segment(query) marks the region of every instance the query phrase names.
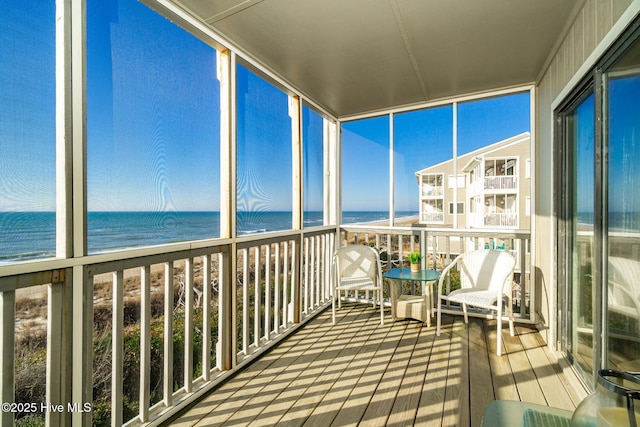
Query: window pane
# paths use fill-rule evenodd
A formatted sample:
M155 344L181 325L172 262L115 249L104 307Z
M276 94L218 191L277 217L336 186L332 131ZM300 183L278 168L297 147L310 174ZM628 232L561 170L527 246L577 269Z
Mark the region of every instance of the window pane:
M304 198L304 226L309 227L323 225L324 207L324 173L325 169L324 160L324 118L319 114L307 106L303 105L302 113L303 139L303 147L304 151L303 156Z
M389 116L375 118L343 123L342 129L342 222L346 224L385 220L388 226L389 209Z
M240 65L237 65L237 233L243 234L279 230L287 230L292 228L292 122L289 112L289 99L286 94Z
M446 189L445 178L452 170L453 136L453 119L451 106L403 113L394 116L394 177L395 225L419 222L432 226L444 223L445 213L443 209Z
M588 376L592 376L593 356L593 289L592 285L593 269L594 209L594 182L595 160L594 135L594 96L590 95L567 118L569 145L576 148L573 154L573 204L574 208L573 229L573 246L572 251L574 255L571 282L570 308L568 311L571 315L569 321L571 325L570 351L574 357L574 363Z
M608 139L609 143L608 184L608 247L609 251L608 266L607 311L606 315L608 338L607 367L627 371L640 371L640 343L637 339L640 335L640 284L638 280L640 273L640 199L637 192L640 187L640 59L640 41L617 63L608 75L607 89Z
M0 264L30 258L55 256L56 242L55 233L56 129L55 48L55 2L30 0L17 2L6 1L0 2L0 88Z
M89 252L215 237L219 237L219 83L216 78L216 51L135 0L106 2L91 0L87 6L87 69L88 233Z

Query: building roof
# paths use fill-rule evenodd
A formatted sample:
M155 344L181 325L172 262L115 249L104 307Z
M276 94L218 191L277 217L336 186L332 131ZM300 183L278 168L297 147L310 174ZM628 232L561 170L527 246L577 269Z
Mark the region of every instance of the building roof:
M490 156L493 152L494 153L507 147L527 141L530 139L530 132L525 132L520 134L519 134L477 149L471 152L458 157L459 158L469 158L468 162L460 170L464 171L470 168L472 163L481 160L478 158ZM424 173L428 173L431 170L442 166L453 161L453 158L445 161L428 167L415 172L415 175L418 176Z

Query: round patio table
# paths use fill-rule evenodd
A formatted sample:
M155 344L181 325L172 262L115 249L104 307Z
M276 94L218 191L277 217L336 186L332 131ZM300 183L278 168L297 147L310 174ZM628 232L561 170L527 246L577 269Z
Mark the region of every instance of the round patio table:
M392 316L395 319L410 318L426 322L427 326L431 325L430 320L433 313L433 298L432 285L439 279L441 274L439 271L431 269L422 269L415 272L408 268L396 268L384 273L384 277L391 280L391 294ZM402 294L401 287L402 281L420 282L421 286L421 295L410 295Z

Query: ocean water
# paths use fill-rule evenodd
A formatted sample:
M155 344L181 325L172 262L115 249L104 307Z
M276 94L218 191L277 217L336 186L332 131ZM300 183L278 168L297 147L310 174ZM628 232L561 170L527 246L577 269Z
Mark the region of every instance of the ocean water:
M218 212L90 212L88 216L88 253L96 253L120 249L156 245L184 241L206 239L219 237L220 216ZM14 212L0 214L0 265L17 261L55 256L55 212ZM291 228L292 216L291 212L257 212L253 213L238 213L237 220L238 234L255 234L270 231L287 230ZM343 212L343 222L348 224L361 223L383 220L389 217L386 212L362 211L362 212ZM308 228L323 225L323 212L306 212L304 218L304 227ZM417 212L404 212L395 214L399 217L417 215Z

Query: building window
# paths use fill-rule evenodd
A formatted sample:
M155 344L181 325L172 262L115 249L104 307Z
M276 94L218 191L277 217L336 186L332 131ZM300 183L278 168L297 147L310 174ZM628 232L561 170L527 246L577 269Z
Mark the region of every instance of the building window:
M460 202L458 202L457 205L457 214L459 215L464 214L464 208L465 204ZM455 213L454 210L454 203L450 202L449 205L449 214L453 215Z

